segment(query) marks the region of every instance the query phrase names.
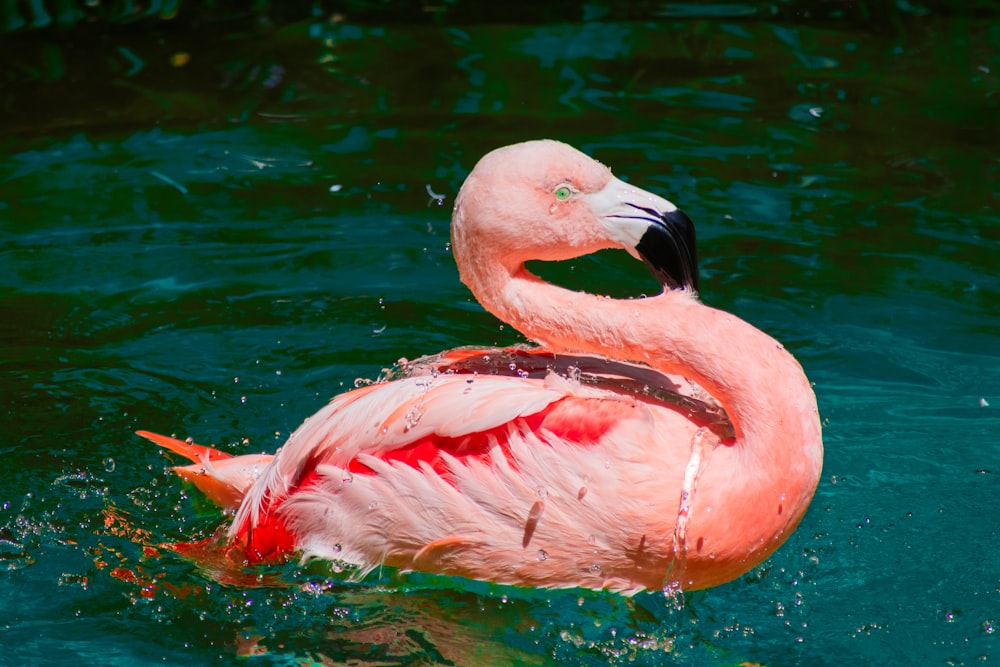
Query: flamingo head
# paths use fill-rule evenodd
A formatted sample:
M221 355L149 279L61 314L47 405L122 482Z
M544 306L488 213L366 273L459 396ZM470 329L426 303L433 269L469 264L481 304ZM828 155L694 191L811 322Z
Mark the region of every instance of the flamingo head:
M697 291L698 277L694 227L689 218L670 201L615 178L608 167L570 146L550 139L513 144L493 151L480 160L465 181L456 200L452 229L453 250L464 282L468 285L485 263L500 262L506 271L518 272L527 260L553 261L570 259L608 248L622 248L647 264L664 288Z

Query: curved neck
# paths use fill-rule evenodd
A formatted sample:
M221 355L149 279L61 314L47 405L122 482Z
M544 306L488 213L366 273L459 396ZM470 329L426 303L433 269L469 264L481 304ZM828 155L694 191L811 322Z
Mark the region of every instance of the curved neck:
M804 458L798 453L777 451L779 443L799 443L794 449L812 448L821 452L820 428L814 393L799 364L776 340L733 315L704 305L688 292L672 291L653 297L630 300L613 299L569 290L543 281L519 265L510 268L482 262L472 272L470 285L481 304L490 312L553 351L600 354L618 359L645 363L663 372L681 375L698 383L724 407L735 428L736 444L772 459L789 457L789 466L819 465L819 455Z

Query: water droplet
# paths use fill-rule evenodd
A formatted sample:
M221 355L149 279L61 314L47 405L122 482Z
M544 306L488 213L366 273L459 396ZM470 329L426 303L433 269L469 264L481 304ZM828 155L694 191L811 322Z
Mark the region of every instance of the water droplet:
M109 473L113 473L116 467L116 461L111 457L106 457L102 462L104 466L105 471Z
M240 380L239 377L234 377L233 381L235 382L233 383L239 383Z
M672 581L664 585L662 591L668 603L670 603L675 610L679 611L683 609L684 605L684 594L679 582Z
M548 556L547 552L543 549L539 549L536 557L538 561L543 561L547 560Z
M404 433L410 430L418 424L423 415L421 407L414 405L407 413L404 418L404 427L403 429Z
M244 405L247 401L247 397L245 396L241 396L240 400Z
M593 563L590 567L590 568L592 572L597 573L601 571L601 565L597 563Z
M588 536L588 544L592 546L596 546L597 544L597 539L596 535L592 534Z
M354 479L353 475L349 470L343 471L342 480L343 483L352 483Z

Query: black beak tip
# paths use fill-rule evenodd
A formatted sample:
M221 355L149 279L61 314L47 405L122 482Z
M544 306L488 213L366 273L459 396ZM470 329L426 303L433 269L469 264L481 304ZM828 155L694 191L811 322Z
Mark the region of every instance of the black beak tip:
M636 250L665 289L686 289L698 293L698 272L695 231L693 222L678 208L660 215L658 220L651 224L636 246Z

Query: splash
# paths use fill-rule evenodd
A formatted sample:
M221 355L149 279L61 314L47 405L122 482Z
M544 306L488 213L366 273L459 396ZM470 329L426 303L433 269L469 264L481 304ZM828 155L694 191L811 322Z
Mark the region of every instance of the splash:
M674 551L675 557L669 584L665 585L664 592L668 598L680 592L687 565L687 540L690 518L690 513L699 480L704 468L713 440L710 429L704 426L696 430L691 440L691 454L685 470L674 533Z

